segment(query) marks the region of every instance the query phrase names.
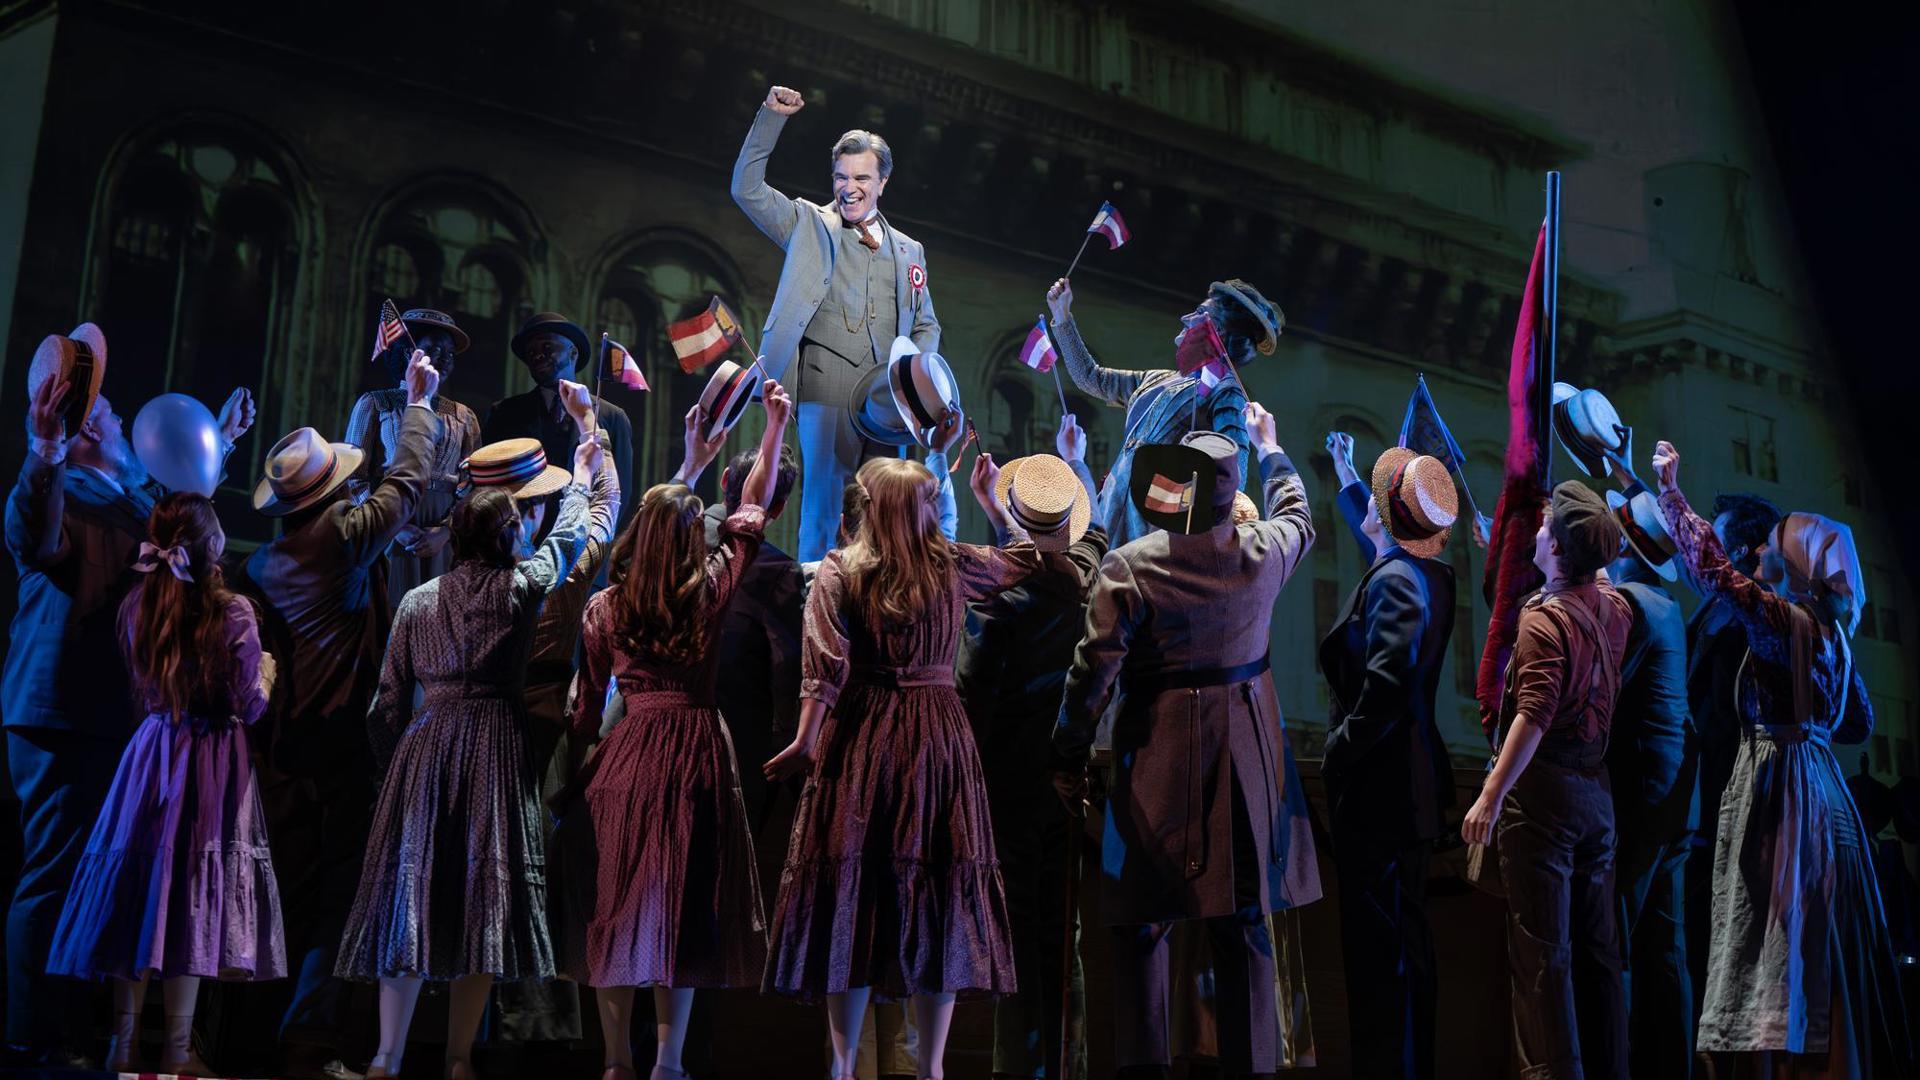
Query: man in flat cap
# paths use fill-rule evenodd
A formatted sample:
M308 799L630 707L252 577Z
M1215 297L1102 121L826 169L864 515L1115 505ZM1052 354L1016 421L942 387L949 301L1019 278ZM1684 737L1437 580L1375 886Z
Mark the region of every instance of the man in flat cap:
M833 545L840 517L842 489L865 458L897 452L864 439L851 424L849 405L864 373L887 362L895 338L909 337L921 353L937 353L941 334L928 289L925 248L888 222L877 206L893 168L889 143L877 133L856 129L843 133L831 148L833 203L825 206L781 193L766 182L766 164L787 121L806 104L800 92L773 85L757 113L731 174L731 196L753 223L785 252L778 288L760 340L767 377L797 388L802 493L798 560L818 562ZM798 359L798 375L787 370Z
M1212 944L1219 1058L1227 1077L1272 1075L1279 1063L1274 960L1267 913L1309 902L1321 896L1313 843L1268 667L1269 622L1277 594L1305 557L1315 533L1303 483L1277 442L1271 414L1251 403L1246 416L1259 453L1266 503L1266 519L1236 525L1231 508L1241 482L1239 445L1221 433L1199 432L1141 458L1146 482L1135 485L1138 506L1166 525L1108 553L1090 594L1085 637L1076 652L1053 742L1064 766L1062 786L1077 785L1099 718L1118 692L1113 739L1116 769L1100 857L1103 916L1109 924L1115 974L1116 1064L1123 1079L1170 1076L1168 934L1179 921L1202 920Z
M1614 890L1614 811L1606 755L1632 616L1629 603L1597 573L1619 552L1622 530L1604 500L1578 480L1556 486L1535 538L1534 560L1547 582L1522 608L1500 708L1497 760L1462 825L1463 838L1472 844L1488 844L1498 824L1500 870L1510 909L1507 947L1514 1026L1523 1075L1543 1077L1626 1077L1627 1025Z
M1047 291L1050 325L1062 361L1075 384L1091 397L1126 409L1125 435L1112 464L1093 519L1107 530L1115 548L1148 532L1149 525L1129 498L1134 452L1139 446L1174 442L1190 429L1211 430L1226 436L1236 444L1241 477L1246 473L1249 438L1242 415L1248 399L1237 370L1260 356L1272 354L1284 327L1284 314L1252 285L1238 278L1213 282L1197 307L1182 318L1182 330L1173 338L1176 348L1201 322L1211 322L1225 350L1227 376L1209 391L1196 375L1184 375L1173 369L1136 371L1103 367L1092 355L1071 312L1073 293L1068 279L1058 279Z
M535 385L531 390L494 402L482 424L481 443L489 444L514 438L533 438L540 441L549 462L571 462L581 431L558 394L562 380L593 383L591 366L598 358L584 329L557 312L534 313L511 340L510 349L526 365ZM592 398L594 427L606 436L606 453L614 466L623 497L619 526L623 528L639 501L632 486L632 425L623 408L595 394ZM575 372L583 363L589 366L584 379Z

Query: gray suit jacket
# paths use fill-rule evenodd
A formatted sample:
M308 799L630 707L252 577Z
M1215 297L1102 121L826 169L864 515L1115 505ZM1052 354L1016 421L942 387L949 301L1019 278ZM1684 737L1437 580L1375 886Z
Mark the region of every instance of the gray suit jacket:
M797 353L803 332L826 297L832 279L835 229L841 227L837 208L785 195L766 184L766 165L787 117L761 106L734 166L730 195L756 226L787 253L775 297L759 339L765 371L771 379L789 383L788 370ZM886 222L881 216L888 243L894 246L897 335L910 337L921 351L938 351L940 330L926 281L926 258L923 246Z
M260 601L266 612L264 635L280 658L272 749L275 766L295 775L326 775L368 760L366 720L393 617L387 595L374 570L398 530L408 522L429 476L429 455L441 421L430 408L406 407L396 450L386 473L364 502L356 506L342 489L314 518L256 550L245 564L244 579L235 583Z
M1303 483L1284 454L1275 452L1261 460L1267 519L1239 526L1226 521L1208 532L1184 537L1157 530L1108 553L1089 598L1085 636L1074 658L1054 739L1055 748L1069 762L1085 759L1095 726L1113 692L1121 692L1113 733L1115 772L1103 842L1102 915L1110 925L1217 917L1237 910L1252 890L1263 912L1304 904L1321 896L1312 836L1269 672L1235 684L1129 693L1125 678L1239 666L1267 655L1271 614L1280 590L1304 559L1315 534ZM1252 850L1236 843L1233 804L1244 806Z

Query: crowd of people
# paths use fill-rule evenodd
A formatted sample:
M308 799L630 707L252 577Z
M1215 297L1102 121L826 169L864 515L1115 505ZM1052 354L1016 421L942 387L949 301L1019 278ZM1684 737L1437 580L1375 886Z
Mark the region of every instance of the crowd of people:
M26 853L7 920L8 1056L18 1063L76 1062L94 1053L95 988L111 984L106 1066L140 1063L145 985L162 981L161 1070L207 1075L193 1029L202 980L291 982L276 1034L298 1076L398 1076L423 983L446 984L445 1076L472 1077L474 1039L580 1039L579 985L593 988L607 1080L686 1078L698 990L743 989L823 1003L829 1075L941 1075L956 1001L993 1000L995 1077L1065 1077L1083 1069L1076 878L1099 888L1119 1077L1166 1077L1187 1040L1169 1016L1200 1014L1222 1074L1253 1078L1312 1061L1291 911L1322 898L1322 855L1269 672L1272 611L1316 539L1308 488L1238 371L1275 351L1285 316L1246 280L1214 281L1174 337L1217 340L1220 373L1104 367L1076 324L1066 278L1045 291L1059 361L1083 393L1127 412L1115 460L1089 464L1078 418L1063 414L1052 454L973 458L967 482L994 535L989 545L958 541L948 460L965 449L919 248L877 213L892 155L879 135L852 131L835 143L830 207L767 188L763 168L798 93L772 88L743 149L733 194L789 260L753 391L735 378L687 413L679 470L636 488L630 421L576 378L591 338L561 314L536 314L511 342L536 386L478 416L441 391L468 339L446 314L417 307L382 358L391 386L363 396L340 444L305 426L274 443L252 501L278 535L234 558L210 498L153 481L105 393L106 337L92 325L48 337L32 365L27 457L5 513L21 594L6 663L5 730ZM1408 447L1387 448L1363 477L1347 435L1327 435L1341 487L1330 498L1369 565L1318 648L1333 705L1323 767L1355 1076L1433 1077L1438 972L1426 894L1432 853L1457 832L1504 887L1515 1050L1527 1077L1689 1076L1699 1051L1757 1075L1899 1076L1912 1066L1906 1015L1864 831L1831 746L1867 738L1873 712L1848 644L1866 594L1846 525L1734 495L1703 520L1679 489L1679 450L1658 444L1650 490L1633 477L1629 451L1584 426L1605 400L1570 387L1555 395L1559 438L1610 498L1578 479L1552 489L1530 548L1542 584L1520 608L1484 787L1456 826L1453 769L1433 708L1453 638L1456 582L1443 553L1461 514L1447 464ZM693 495L749 395L759 397L765 432L723 466L715 506ZM765 540L799 485L801 559ZM223 451L252 426L251 396L237 391L217 421ZM890 386L904 443L858 418ZM631 1036L639 988L650 992L655 1045L636 1055ZM1689 627L1665 584L1682 573L1707 600ZM370 1010L379 1030L368 1055L353 1035ZM1710 866L1691 861L1696 831L1712 836Z

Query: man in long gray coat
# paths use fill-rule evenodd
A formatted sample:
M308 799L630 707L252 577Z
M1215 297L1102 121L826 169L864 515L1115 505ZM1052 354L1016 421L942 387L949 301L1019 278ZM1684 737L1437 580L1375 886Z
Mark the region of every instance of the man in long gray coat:
M1107 554L1090 596L1086 636L1076 654L1053 744L1066 764L1084 763L1100 715L1117 687L1120 698L1113 739L1116 769L1100 859L1103 915L1110 925L1115 973L1116 1061L1122 1077L1168 1076L1168 932L1178 920L1204 920L1213 944L1221 1067L1230 1075L1270 1075L1278 1066L1273 950L1266 914L1320 898L1314 848L1267 664L1269 622L1277 593L1304 559L1314 536L1304 485L1275 439L1273 417L1257 404L1248 404L1247 419L1259 457L1266 502L1266 519L1235 526L1229 511L1240 482L1237 444L1212 431L1184 439L1213 462L1212 527L1186 535L1154 531Z
M850 424L849 402L864 373L885 362L895 337L909 336L921 352L938 351L940 330L928 289L924 247L888 223L877 207L893 165L890 147L880 135L857 129L844 133L831 148L833 205L786 196L766 183L766 165L784 125L805 103L797 91L774 85L757 114L737 160L731 182L731 196L756 226L787 253L774 300L761 336L762 364L768 378L797 388L797 428L803 468L798 560L819 561L833 544L839 520L842 489L862 460L895 451L863 439ZM798 375L787 372L797 356Z

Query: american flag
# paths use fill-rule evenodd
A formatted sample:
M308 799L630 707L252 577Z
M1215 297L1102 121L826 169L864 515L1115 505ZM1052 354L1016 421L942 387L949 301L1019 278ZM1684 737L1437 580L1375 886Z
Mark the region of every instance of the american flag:
M370 360L376 360L407 332L393 299L389 298L383 302L375 345Z
M1022 363L1038 372L1045 373L1051 370L1058 359L1058 355L1050 340L1044 318L1041 317L1026 339L1020 351L1019 358Z
M1119 248L1130 238L1130 234L1119 212L1108 201L1103 203L1086 232L1103 235L1109 244L1110 251Z
M627 348L603 333L601 341L603 370L630 390L651 390L635 357Z

